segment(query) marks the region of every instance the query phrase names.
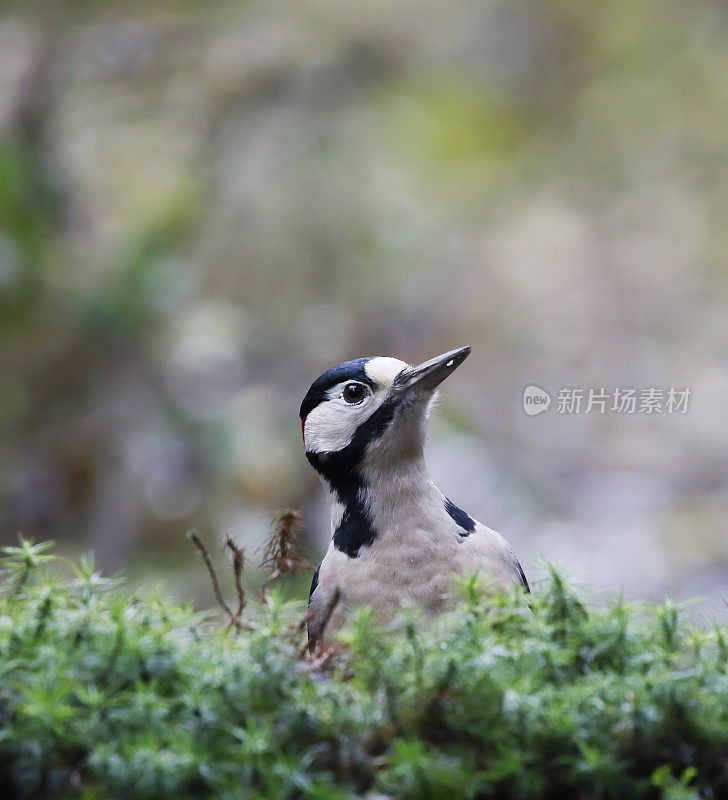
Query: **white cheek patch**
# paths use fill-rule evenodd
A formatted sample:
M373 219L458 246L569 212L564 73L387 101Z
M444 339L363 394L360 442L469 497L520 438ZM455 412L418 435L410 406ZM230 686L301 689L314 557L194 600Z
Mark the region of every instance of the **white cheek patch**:
M322 402L309 413L305 420L304 431L307 452L334 452L344 449L351 441L358 427L368 419L379 407L386 397L385 391L370 395L359 405L347 404L341 397L342 387L351 381L346 381L329 390L328 399Z
M383 388L387 388L392 385L396 376L405 368L409 366L407 363L395 358L385 357L375 357L366 362L364 368L367 375L370 379Z

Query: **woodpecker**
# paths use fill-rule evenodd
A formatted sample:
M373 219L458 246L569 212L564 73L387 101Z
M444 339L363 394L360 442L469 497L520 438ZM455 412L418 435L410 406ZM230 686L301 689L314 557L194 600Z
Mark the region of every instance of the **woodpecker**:
M493 588L506 589L515 583L528 592L528 583L515 553L502 536L469 516L439 490L431 478L423 454L427 420L439 385L469 356L471 347L461 347L414 366L392 357L367 357L345 362L330 369L314 381L301 403L300 415L306 458L319 475L330 498L332 536L329 547L313 577L309 599L308 626L309 646L312 651L321 639L343 625L346 609L356 605L369 606L380 618L386 618L403 603L413 604L433 615L453 605L458 577L481 573ZM342 600L332 609L335 596Z

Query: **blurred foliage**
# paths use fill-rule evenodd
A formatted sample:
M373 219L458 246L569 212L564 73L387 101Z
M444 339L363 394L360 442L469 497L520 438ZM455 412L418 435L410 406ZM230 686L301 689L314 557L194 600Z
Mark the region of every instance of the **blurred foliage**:
M451 497L514 542L530 574L534 558L546 553L600 586L624 581L628 595L705 594L717 600L728 577L728 430L723 422L726 391L728 188L728 13L718 0L619 3L397 1L356 6L305 0L298 2L4 4L0 17L0 537L8 543L17 531L57 538L67 552L90 544L107 568L131 561L143 573L182 568L174 542L190 526L241 537L249 549L263 544L270 507L302 506L314 548L327 540L327 515L300 448L296 407L312 379L336 361L380 352L415 362L467 342L474 346L473 358L447 385L430 453L434 474ZM518 406L523 387L531 383L543 386L692 386L694 406L685 418L523 416ZM179 579L181 594L204 591Z
M289 798L399 797L404 798L650 798L673 800L723 796L728 789L725 763L728 756L728 651L725 625L708 632L683 621L676 605L636 606L618 600L602 611L587 604L555 572L530 600L530 610L513 598L485 598L474 581L464 585L464 600L456 612L428 622L405 613L385 631L366 613L359 613L344 636L346 647L325 661L302 659L301 602L283 602L275 592L246 606L243 631L224 633L211 616L157 597L142 601L118 580L104 578L89 560L52 569L47 544L6 548L0 597L0 787L5 797L166 798L222 797Z

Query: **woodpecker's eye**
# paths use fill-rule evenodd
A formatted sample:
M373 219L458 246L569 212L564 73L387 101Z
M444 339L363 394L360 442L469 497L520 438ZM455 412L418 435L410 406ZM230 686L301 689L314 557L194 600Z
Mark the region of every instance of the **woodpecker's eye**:
M355 404L359 402L364 398L365 390L361 384L355 383L350 383L345 386L343 390L343 397L346 402L351 404Z

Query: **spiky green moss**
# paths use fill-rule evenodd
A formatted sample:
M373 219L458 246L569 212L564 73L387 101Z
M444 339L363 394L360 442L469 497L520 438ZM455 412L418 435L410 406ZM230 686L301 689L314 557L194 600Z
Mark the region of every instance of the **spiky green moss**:
M585 605L557 574L532 597L531 610L509 598L486 601L471 583L457 612L425 628L406 615L387 631L377 630L365 613L355 617L345 651L324 668L301 659L303 605L273 598L246 611L249 630L225 633L210 615L159 599L142 601L117 582L100 577L88 563L65 575L42 564L50 557L43 547L24 543L6 556L0 600L0 797L173 799L196 798L314 798L325 800L369 795L408 798L687 798L728 796L728 651L725 627L706 632L683 621L674 605L642 609L620 602L601 610Z

